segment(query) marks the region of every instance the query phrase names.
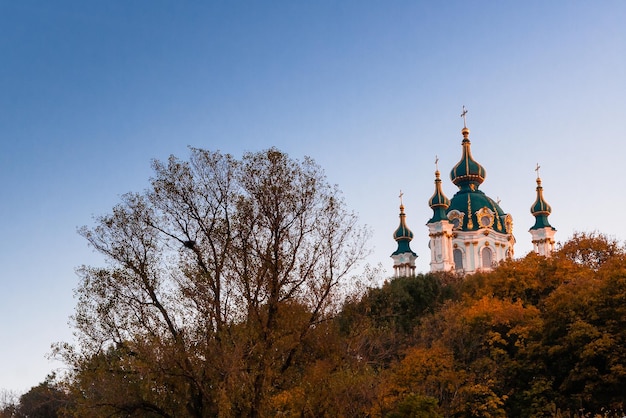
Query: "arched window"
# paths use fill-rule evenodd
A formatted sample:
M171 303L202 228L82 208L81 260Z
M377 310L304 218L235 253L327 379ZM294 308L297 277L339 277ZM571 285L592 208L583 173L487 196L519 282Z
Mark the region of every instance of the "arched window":
M458 249L454 249L453 253L453 257L456 271L457 270L463 270L463 254L461 250L457 248Z
M483 268L491 268L492 266L492 252L490 248L489 247L485 247L482 251L482 264Z

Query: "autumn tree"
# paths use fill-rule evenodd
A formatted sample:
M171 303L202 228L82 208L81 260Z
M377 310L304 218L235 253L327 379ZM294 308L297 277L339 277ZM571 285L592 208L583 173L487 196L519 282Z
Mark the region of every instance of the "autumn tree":
M384 376L383 404L395 414L418 407L421 401L430 399L436 402L435 411L446 416L524 416L542 417L565 416L622 416L626 400L623 389L626 384L626 307L626 249L621 245L603 234L576 234L571 240L562 244L550 258L530 254L523 258L502 263L494 271L467 276L458 285L458 293L432 314L422 317L415 329L416 341Z
M554 292L546 302L545 313L545 325L542 342L545 352L547 368L552 378L557 398L561 404L573 404L582 409L597 411L604 409L623 410L626 406L626 397L623 389L626 385L626 289L626 258L623 255L604 260L597 270L566 283Z
M353 356L350 350L346 350L346 341L341 335L335 321L328 321L316 327L306 345L305 357L298 365L300 372L296 384L276 394L272 399L273 416L306 417L351 417L368 416L373 403L377 398L378 387L380 380L376 369L367 362Z
M624 247L615 239L601 233L595 232L577 232L564 243L560 245L555 255L565 258L579 265L595 270L599 268L606 262L616 257L624 254Z
M227 154L192 148L189 162L172 157L166 162L155 161L151 188L143 193L127 193L110 214L96 218L96 226L79 229L93 248L107 259L107 267L80 267L80 283L76 293L78 301L73 319L78 345L58 345L57 350L74 369L73 388L80 401L77 410L88 411L90 416L267 416L270 398L292 384L289 380L312 332L336 308L337 292L353 266L363 257L366 231L358 225L355 215L347 211L339 190L328 183L321 169L311 159L295 160L274 148L256 153L246 153L240 161Z

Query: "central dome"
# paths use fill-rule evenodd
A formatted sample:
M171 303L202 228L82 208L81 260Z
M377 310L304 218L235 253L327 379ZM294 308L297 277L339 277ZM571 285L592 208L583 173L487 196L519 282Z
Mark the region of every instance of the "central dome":
M471 143L469 139L469 128L463 128L462 133L464 138L462 142L463 149L461 159L453 168L450 173L450 177L453 183L461 189L466 188L477 189L480 184L482 184L486 177L486 172L483 166L473 159L471 152Z
M458 191L452 198L449 207L447 211L448 217L455 225L455 229L466 231L478 230L484 228L489 228L501 233L506 234L511 233L511 223L510 216L504 212L498 203L479 190L474 191L467 189L463 189Z
M469 139L469 129L465 126L461 131L463 136L462 147L462 158L452 169L450 175L452 182L460 189L452 198L446 212L447 217L454 225L454 230L467 231L475 231L483 228L487 228L503 234L510 234L512 229L512 218L504 212L497 202L490 198L478 188L486 178L486 172L483 166L473 159L471 152L471 143Z

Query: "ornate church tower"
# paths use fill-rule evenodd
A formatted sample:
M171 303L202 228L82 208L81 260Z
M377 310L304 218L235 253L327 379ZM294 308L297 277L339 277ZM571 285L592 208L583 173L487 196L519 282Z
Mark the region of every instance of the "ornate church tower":
M440 189L439 177L436 172L435 193L429 203L434 212L433 218L428 222L430 237L431 263L431 271L445 271L453 269L464 274L490 270L499 262L513 256L515 239L512 233L513 224L512 217L501 209L498 203L478 189L486 177L486 172L482 165L475 161L471 153L471 143L469 139L469 131L464 122L461 159L452 169L450 175L452 181L459 189L450 201L448 206ZM465 121L466 109L462 115Z
M431 271L448 271L454 269L452 240L453 234L453 224L447 219L446 211L450 205L450 201L444 194L441 187L440 173L437 166L438 158L436 158L435 185L435 192L429 201L429 205L433 211L433 215L427 224L430 240L429 247L431 250Z
M400 224L394 233L393 236L398 245L397 249L391 256L394 262L394 277L410 277L415 276L415 261L417 258L417 254L412 251L410 247L410 242L413 238L414 234L406 225L406 216L404 212L404 207L402 203L402 193L400 193Z
M537 185L536 189L537 195L535 202L531 207L531 212L536 220L534 226L530 228L529 232L531 233L534 251L538 254L544 256L549 257L553 251L555 242L554 237L556 230L549 224L548 217L552 210L549 204L544 200L543 193L543 189L539 175L539 166L538 164L536 169L537 173Z

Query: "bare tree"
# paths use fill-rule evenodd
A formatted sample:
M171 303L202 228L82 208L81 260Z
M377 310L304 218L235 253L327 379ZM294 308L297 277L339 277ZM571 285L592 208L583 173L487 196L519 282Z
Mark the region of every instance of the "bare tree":
M19 395L12 391L5 389L0 389L0 418L9 418L13 417L16 413L19 402Z
M295 160L274 148L256 153L247 153L240 161L227 154L192 148L189 162L172 157L166 163L155 161L150 191L126 194L111 214L98 218L95 227L81 227L80 232L108 261L107 268L81 267L74 324L78 340L78 347L59 346L59 351L74 368L73 386L83 400L81 407L89 408L90 414L161 416L264 416L269 397L287 383L285 376L295 363L309 333L334 310L339 288L357 262L363 258L367 231L358 225L355 214L348 212L337 188L328 184L321 168L310 159Z

